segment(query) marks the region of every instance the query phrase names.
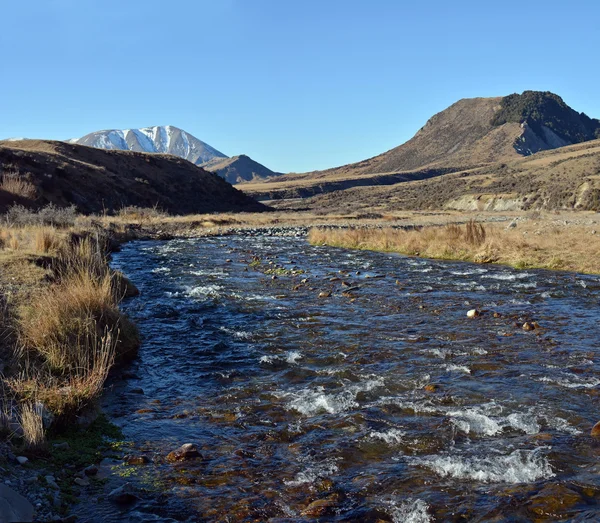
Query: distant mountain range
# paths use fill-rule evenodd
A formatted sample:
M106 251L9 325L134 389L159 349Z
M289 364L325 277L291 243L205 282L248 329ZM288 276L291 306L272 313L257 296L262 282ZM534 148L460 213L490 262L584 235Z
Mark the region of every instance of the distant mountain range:
M455 172L477 169L499 162L508 162L543 151L585 142L600 137L600 121L572 109L558 96L549 92L526 91L504 97L463 99L431 118L409 141L382 154L359 162L331 169L300 174L289 174L263 182L259 181L244 185L243 190L249 194L262 199L296 198L366 186L393 185L403 182L431 178Z
M173 126L156 126L137 129L111 130L98 131L88 134L81 138L69 140L68 142L102 149L117 150L128 150L138 152L171 154L187 160L194 164L216 173L232 184L274 176L278 174L244 155L230 158L218 150L183 130Z

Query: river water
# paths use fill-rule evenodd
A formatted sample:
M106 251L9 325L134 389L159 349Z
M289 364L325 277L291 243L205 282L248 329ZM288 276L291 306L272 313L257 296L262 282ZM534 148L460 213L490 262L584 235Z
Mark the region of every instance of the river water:
M147 456L150 463L134 466L112 464L112 474L125 477L143 492L139 504L119 508L100 499L87 520L114 521L186 520L193 521L385 521L418 523L433 521L595 521L600 519L600 446L588 433L599 418L598 305L599 277L426 260L390 254L309 246L303 238L260 237L217 238L128 243L114 258L113 266L124 271L142 292L124 305L145 337L139 358L128 370L127 379L114 382L104 405L131 445L128 453ZM196 444L202 458L173 465L164 456L186 442ZM479 318L467 318L466 312L476 307L484 312ZM524 322L538 322L534 330L523 330Z

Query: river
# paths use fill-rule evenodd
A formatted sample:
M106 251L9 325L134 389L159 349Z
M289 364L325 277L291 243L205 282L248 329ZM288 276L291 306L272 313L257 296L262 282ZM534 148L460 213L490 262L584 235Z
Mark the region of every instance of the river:
M114 380L103 406L131 443L128 453L149 458L147 464L131 466L109 461L113 476L126 477L140 492L141 502L120 508L99 497L93 508L79 510L85 521L160 521L170 519L196 521L384 521L418 523L438 521L594 521L600 519L600 446L588 433L600 418L598 346L600 335L598 303L599 277L419 259L392 254L309 246L304 238L230 237L128 243L114 257L113 266L126 273L142 293L124 306L139 326L144 340L139 359L126 370L125 379ZM202 458L170 464L164 456L184 443L195 443ZM468 309L481 309L481 317L467 318Z

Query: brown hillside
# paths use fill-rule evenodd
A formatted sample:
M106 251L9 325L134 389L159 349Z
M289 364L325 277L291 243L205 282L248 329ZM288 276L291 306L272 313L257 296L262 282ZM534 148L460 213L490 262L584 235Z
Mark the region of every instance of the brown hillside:
M358 186L395 184L403 178L407 180L424 179L454 171L473 169L501 161L508 162L540 151L558 148L600 137L600 122L572 109L557 95L547 92L527 91L505 97L462 99L433 117L408 142L375 157L359 162L332 169L301 174L290 174L260 183L244 184L243 191L262 199L304 197Z
M298 206L320 212L383 212L395 210L453 209L468 211L487 210L567 209L600 210L600 140L595 140L540 153L506 162L499 162L479 168L455 172L424 180L404 182L384 187L378 186L358 187L323 194L296 202L282 203L282 207Z
M233 187L229 183L181 158L164 154L150 154L126 151L101 149L55 141L25 140L21 141L0 141L0 173L15 173L35 186L35 196L27 201L0 189L0 211L13 203L26 203L32 206L39 206L51 203L61 206L75 204L80 212L93 213L116 210L122 207L132 205L145 207L156 206L173 214L202 213L225 211L261 211L267 208Z

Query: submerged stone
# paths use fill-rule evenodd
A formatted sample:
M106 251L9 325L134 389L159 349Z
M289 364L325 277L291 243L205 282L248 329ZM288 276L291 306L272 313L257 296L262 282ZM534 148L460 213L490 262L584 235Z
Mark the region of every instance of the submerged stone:
M188 443L181 446L180 448L173 451L168 454L166 459L170 462L174 462L185 461L193 459L202 457L194 444Z

